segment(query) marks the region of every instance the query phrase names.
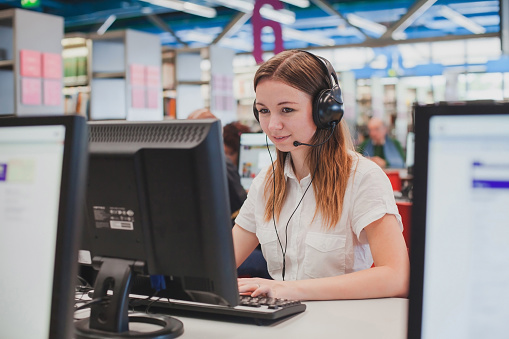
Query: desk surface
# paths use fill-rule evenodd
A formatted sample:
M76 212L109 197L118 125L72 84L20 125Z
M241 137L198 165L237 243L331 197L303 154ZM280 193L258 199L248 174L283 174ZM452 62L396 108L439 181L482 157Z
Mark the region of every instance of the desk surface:
M237 339L268 339L275 338L279 339L302 338L347 338L351 339L360 338L395 339L406 339L408 300L399 298L334 301L322 301L306 302L307 307L306 311L278 324L270 326L260 326L183 317L177 316L184 324L184 333L180 338Z
M340 301L321 301L305 302L307 308L305 312L296 315L282 322L268 326L194 318L179 316L173 316L182 321L184 328L184 334L178 338L189 339L280 339L319 338L378 339L406 339L408 304L408 299L398 298L386 298L384 299L350 300ZM88 317L89 309L75 312L75 318Z

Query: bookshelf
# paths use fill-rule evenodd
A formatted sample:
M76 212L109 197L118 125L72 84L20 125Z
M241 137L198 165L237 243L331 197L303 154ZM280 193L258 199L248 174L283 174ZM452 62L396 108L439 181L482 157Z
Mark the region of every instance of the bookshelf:
M202 48L188 48L175 50L175 81L176 109L176 117L180 119L186 119L194 110L206 107L210 108L211 112L225 124L237 119L237 109L233 89L233 81L234 77L232 65L235 54L234 50L214 45Z
M61 41L63 37L64 25L63 17L20 9L8 9L0 12L0 115L13 114L18 116L33 115L64 114L64 102L62 94L63 81L62 50Z
M103 35L89 35L89 60L87 69L88 83L90 87L90 120L118 119L137 120L163 120L163 107L161 77L161 44L158 35L127 29L129 30L107 32Z

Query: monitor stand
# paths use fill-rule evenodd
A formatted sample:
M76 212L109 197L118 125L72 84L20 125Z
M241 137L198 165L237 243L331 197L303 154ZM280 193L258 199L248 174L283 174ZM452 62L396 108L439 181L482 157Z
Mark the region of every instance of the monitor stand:
M90 317L75 322L75 334L77 339L104 338L155 338L160 339L175 338L183 334L183 325L181 321L164 315L136 314L128 315L129 294L135 275L144 271L145 267L144 262L111 258L95 257L94 266L101 266L95 283L93 299L104 299L108 301L91 304ZM108 296L108 290L112 290L113 294ZM144 331L147 327L150 331Z

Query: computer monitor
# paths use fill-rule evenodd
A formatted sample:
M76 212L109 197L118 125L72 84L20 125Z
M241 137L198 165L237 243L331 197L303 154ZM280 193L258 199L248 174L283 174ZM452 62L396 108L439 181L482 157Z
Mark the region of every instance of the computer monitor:
M240 139L239 164L238 168L241 179L241 183L244 189L248 190L255 176L265 167L269 165L276 160L277 154L275 147L271 141L267 138L265 133L242 133ZM270 150L270 155L267 148L267 146Z
M239 303L239 296L231 230L231 224L225 160L220 120L174 120L157 122L90 122L89 159L89 172L86 199L86 224L83 247L90 251L93 264L100 269L95 282L94 298L104 298L109 288L118 297L110 302L114 311L105 316L105 311L100 304L92 305L90 321L78 324L78 335L92 338L96 330L114 332L125 332L128 326L127 299L132 285L137 288L133 275L149 276L163 275L168 286L157 295L180 295L192 301L235 306ZM176 324L168 333L177 336L182 332L182 325Z
M509 285L509 274L507 268L509 255L509 103L484 105L460 104L417 107L415 115L416 150L414 172L414 194L412 222L411 280L410 284L408 338L436 339L445 338L504 338L509 332L509 295L506 290Z
M76 116L54 116L46 117L0 118L0 269L2 276L0 280L0 338L72 338L72 330L75 280L77 271L76 263L78 250L86 174L87 148L87 126L84 118Z
M407 135L406 144L405 166L410 173L411 171L412 173L414 164L415 158L415 133L410 131Z

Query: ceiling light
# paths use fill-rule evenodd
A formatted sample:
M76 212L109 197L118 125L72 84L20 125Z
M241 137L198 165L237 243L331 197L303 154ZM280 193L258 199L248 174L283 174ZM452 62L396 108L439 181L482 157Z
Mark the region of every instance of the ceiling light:
M334 39L319 36L318 34L313 34L286 27L283 27L283 36L290 39L303 41L314 44L322 46L334 46L335 44Z
M417 2L416 3L419 7L410 15L402 22L399 25L392 33L392 37L395 39L400 39L404 36L402 34L405 29L409 27L412 23L432 6L437 0L425 0L423 3Z
M158 6L172 9L208 18L214 18L217 14L215 9L185 1L175 0L140 0L157 6Z
M440 11L439 9L439 14L458 25L461 26L475 34L482 34L486 32L486 29L472 20L466 17L460 13L454 10L447 6L441 6Z
M301 8L305 8L309 7L310 3L309 0L280 0L283 2L296 6Z
M283 9L279 10L275 10L272 6L268 5L263 5L260 9L260 15L266 19L278 22L284 24L291 24L295 23L295 13L288 10ZM254 4L250 2L241 0L211 0L214 2L226 7L241 11L245 13L252 14L254 8Z
M373 21L366 19L354 14L348 14L346 17L349 23L354 26L361 28L374 33L380 36L384 34L385 33L387 29L385 26Z
M110 26L115 22L116 18L116 16L112 14L112 15L109 16L105 21L99 28L97 31L98 36L99 35L103 35Z

